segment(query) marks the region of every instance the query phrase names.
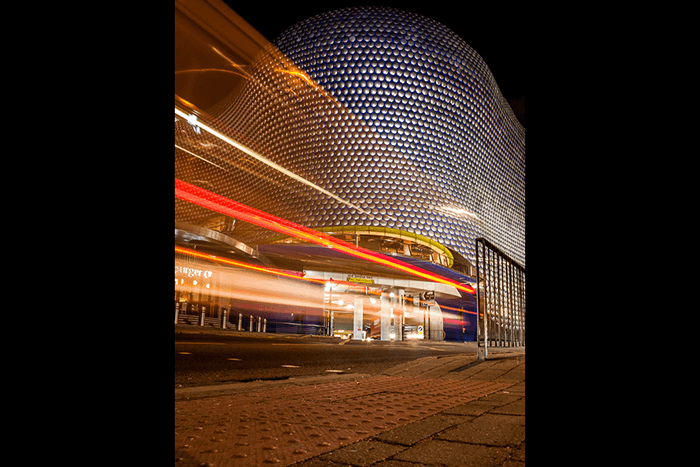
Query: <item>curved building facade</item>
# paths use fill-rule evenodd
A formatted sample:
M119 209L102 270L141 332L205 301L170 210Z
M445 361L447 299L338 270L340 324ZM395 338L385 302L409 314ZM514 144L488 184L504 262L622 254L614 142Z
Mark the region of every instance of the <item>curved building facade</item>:
M394 238L416 236L416 243L428 248L434 242L435 262L446 264L453 251L475 263L474 239L484 236L525 267L525 130L502 95L491 72L478 53L444 25L423 16L393 8L359 7L332 11L304 20L279 35L256 59L245 75L244 84L209 112L223 125L231 138L273 164L297 175L294 179L247 153L223 146L218 141L198 132L197 141L210 138L207 150L212 162L203 164L184 152L175 156L198 167L180 175L195 182L206 180L205 188L311 228L346 232L392 232ZM260 243L277 234L240 222L235 233L243 242ZM188 140L197 127L176 121L176 139L191 155L197 147ZM187 221L206 215L201 208L176 200L176 219Z

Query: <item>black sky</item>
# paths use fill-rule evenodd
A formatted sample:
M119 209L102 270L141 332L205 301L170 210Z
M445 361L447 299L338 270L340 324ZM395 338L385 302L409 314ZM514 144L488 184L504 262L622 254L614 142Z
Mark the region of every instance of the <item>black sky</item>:
M526 88L525 70L525 34L524 7L514 8L499 2L479 3L466 3L430 1L420 3L403 1L359 2L269 2L259 1L235 2L231 0L224 0L230 7L270 41L283 31L300 21L320 13L350 6L367 5L380 5L400 8L429 17L443 24L452 30L481 55L493 74L504 96L508 100L523 124Z

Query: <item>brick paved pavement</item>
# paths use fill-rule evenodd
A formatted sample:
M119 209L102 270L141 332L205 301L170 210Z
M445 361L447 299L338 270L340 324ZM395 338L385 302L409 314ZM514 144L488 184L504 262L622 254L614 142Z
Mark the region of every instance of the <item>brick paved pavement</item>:
M175 466L228 466L293 465L297 467L348 466L406 467L440 464L450 466L523 466L525 461L525 351L490 354L489 360L479 363L474 356L428 357L394 367L377 376L351 374L258 383L244 383L206 388L185 388L176 390L175 415Z

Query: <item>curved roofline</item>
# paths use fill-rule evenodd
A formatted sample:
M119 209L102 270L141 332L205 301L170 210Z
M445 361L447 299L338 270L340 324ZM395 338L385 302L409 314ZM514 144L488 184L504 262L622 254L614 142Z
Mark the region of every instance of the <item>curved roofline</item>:
M313 229L322 232L351 232L359 234L365 233L370 234L383 233L385 237L400 238L405 238L413 240L420 244L432 247L441 251L448 259L448 266L451 267L454 263L454 257L451 251L444 245L423 235L394 228L373 226L327 226ZM273 242L288 237L287 235L280 235L266 240L266 242Z

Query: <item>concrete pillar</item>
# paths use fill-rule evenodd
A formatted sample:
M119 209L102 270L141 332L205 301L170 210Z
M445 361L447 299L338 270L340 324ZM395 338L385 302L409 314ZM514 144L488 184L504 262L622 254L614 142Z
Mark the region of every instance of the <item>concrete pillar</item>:
M391 307L390 298L388 294L383 292L380 297L381 310L380 315L380 324L381 328L380 339L382 341L390 341L390 321Z
M428 307L429 312L428 317L429 315L429 339L434 340L444 340L444 327L443 320L442 311L438 304L436 304Z
M363 298L355 298L354 301L353 329L353 340L362 340L363 314Z
M433 311L433 307L429 305L428 304L427 311L427 321L426 326L427 334L427 338L431 340L434 339L434 327L433 318L434 320Z
M399 289L398 294L400 307L399 310L400 315L398 316L397 323L396 340L402 341L404 340L403 331L403 327L406 308L405 305L405 289Z
M430 306L425 307L424 318L424 339L430 339Z
M400 304L400 296L396 295L396 293L392 292L394 296L390 298L391 307L390 310L390 339L392 334L395 341L398 337L398 327Z

